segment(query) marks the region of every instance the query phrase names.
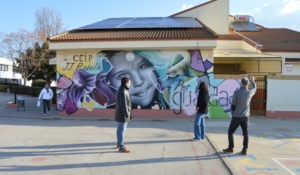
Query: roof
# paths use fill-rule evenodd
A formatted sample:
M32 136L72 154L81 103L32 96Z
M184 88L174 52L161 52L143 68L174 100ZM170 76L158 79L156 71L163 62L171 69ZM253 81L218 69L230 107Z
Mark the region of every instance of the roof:
M66 32L62 34L51 37L50 40L52 42L63 42L86 41L112 41L145 40L184 40L207 39L217 39L217 35L210 30L205 27L201 28L181 28L151 29L124 29L104 30L100 30L76 31L72 31Z
M262 45L262 47L258 47L258 49L264 52L300 52L300 32L299 32L284 28L264 28L258 30L260 31L256 32L240 32L236 33L232 31L230 31L229 35L220 35L218 39L221 40L242 40L248 43L254 47L258 44ZM242 35L242 36L238 35L238 33Z
M191 17L124 17L120 18L110 18L99 21L73 30L85 30L106 29L138 29L145 28L143 29L156 28L200 28L203 26L198 22L197 22L195 18Z
M169 16L172 17L173 17L178 15L189 11L197 8L211 3L216 1L218 0L210 0L210 1L203 3L193 7L179 12L172 15Z

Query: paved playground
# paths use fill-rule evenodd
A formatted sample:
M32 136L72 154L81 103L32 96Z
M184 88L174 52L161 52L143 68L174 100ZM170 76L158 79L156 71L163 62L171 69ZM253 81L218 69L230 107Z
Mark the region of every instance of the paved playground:
M36 106L36 98L25 96L26 106L25 111L19 111L3 107L5 100L14 99L11 94L1 93L0 108L0 174L133 174L204 174L221 175L230 174L253 175L282 175L289 174L296 175L300 174L300 119L267 119L263 117L251 117L249 127L250 139L248 155L244 156L239 154L242 148L242 136L241 129L238 129L235 135L235 154L225 154L221 150L227 147L227 131L230 119L206 119L207 139L203 141L192 141L193 133L193 119L150 119L135 118L129 123L125 141L132 153L118 153L115 141L116 124L111 117L64 117L56 116L55 106L46 118L42 117L42 109Z

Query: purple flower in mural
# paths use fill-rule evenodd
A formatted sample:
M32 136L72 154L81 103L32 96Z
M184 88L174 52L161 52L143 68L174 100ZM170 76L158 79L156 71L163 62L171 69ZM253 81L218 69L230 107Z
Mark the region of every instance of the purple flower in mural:
M101 73L99 73L96 78L96 88L93 92L94 98L96 102L104 106L105 103L107 103L107 105L111 105L111 104L115 103L116 97L115 99L116 90L112 88L107 85L106 76L105 74Z
M65 108L65 104L68 97L69 89L66 89L64 90L60 93L57 95L57 110L59 111L63 111Z
M67 89L68 88L72 85L72 81L66 77L65 76L61 76L57 81L57 88L63 89Z
M72 103L76 105L80 99L91 92L92 92L95 87L96 80L96 76L95 74L91 74L85 71L80 69L81 70L78 70L74 73L72 78L73 84L71 87L69 94L69 97Z
M189 53L190 51L191 59L191 68L198 71L203 72L205 72L213 66L213 65L210 61L206 60L207 61L203 62L203 59L201 54L199 50L190 50Z
M77 111L78 108L72 103L69 97L70 87L71 89L72 82L71 80L64 76L60 76L57 82L58 93L57 96L57 110L59 111L63 111L65 110L68 115L69 115Z

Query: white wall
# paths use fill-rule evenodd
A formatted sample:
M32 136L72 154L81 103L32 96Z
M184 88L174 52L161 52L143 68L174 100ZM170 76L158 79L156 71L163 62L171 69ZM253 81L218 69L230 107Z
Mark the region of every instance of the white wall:
M277 52L265 52L269 54L280 55L282 58L282 74L285 75L300 75L300 64L298 63L292 64L292 71L287 71L287 68L285 62L285 58L299 58L300 60L300 52L296 53L297 52L293 53Z
M220 34L228 34L229 32L229 17L228 19L229 11L229 0L218 0L188 11L178 15L175 16L178 17L193 17L198 19L206 25L217 33Z
M217 47L215 48L216 50L223 49L221 50L226 49L242 49L242 41L240 40L218 40L217 43Z
M2 65L6 65L8 66L8 70L6 71L0 71L0 78L11 79L22 79L22 75L18 73L14 73L13 70L13 63L11 59L7 59L7 58L0 57L0 64Z
M267 88L267 111L300 111L300 105L299 103L300 95L299 91L300 87L300 81L298 80L278 80L268 79Z
M242 49L245 50L252 52L261 53L261 51L248 43L244 41L242 41Z
M110 41L104 42L72 42L50 43L50 46L49 46L51 50L59 50L80 49L99 49L99 48L103 49L126 50L140 49L141 50L151 49L160 50L168 50L189 49L214 49L217 45L217 41L216 39L214 40L193 40L159 41L114 41L108 42Z

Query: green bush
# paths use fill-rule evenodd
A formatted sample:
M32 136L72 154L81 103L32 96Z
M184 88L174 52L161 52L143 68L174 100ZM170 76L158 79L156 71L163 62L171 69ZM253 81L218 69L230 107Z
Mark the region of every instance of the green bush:
M46 80L40 79L36 79L38 80L34 80L32 83L32 87L45 87L45 84L48 82Z
M11 85L0 85L0 92L7 92L7 88L11 87L9 86Z
M43 88L44 87L32 87L18 86L14 86L13 88L12 86L11 93L15 93L16 92L18 94L29 95L33 97L38 97L40 93ZM52 91L53 91L53 95L52 102L54 104L56 104L56 87L51 87ZM0 90L1 92L1 87L4 85L0 85ZM5 90L6 93L7 89L7 87ZM4 90L3 87L2 89Z
M26 95L27 94L26 91L26 87L24 86L13 86L11 92L11 93L24 94Z
M56 87L51 87L51 88L53 92L53 94L52 103L54 104L58 103L56 102L57 98Z
M33 92L32 87L26 86L26 94L32 96L33 96Z
M34 97L38 97L40 93L43 88L41 87L32 87L32 96Z

